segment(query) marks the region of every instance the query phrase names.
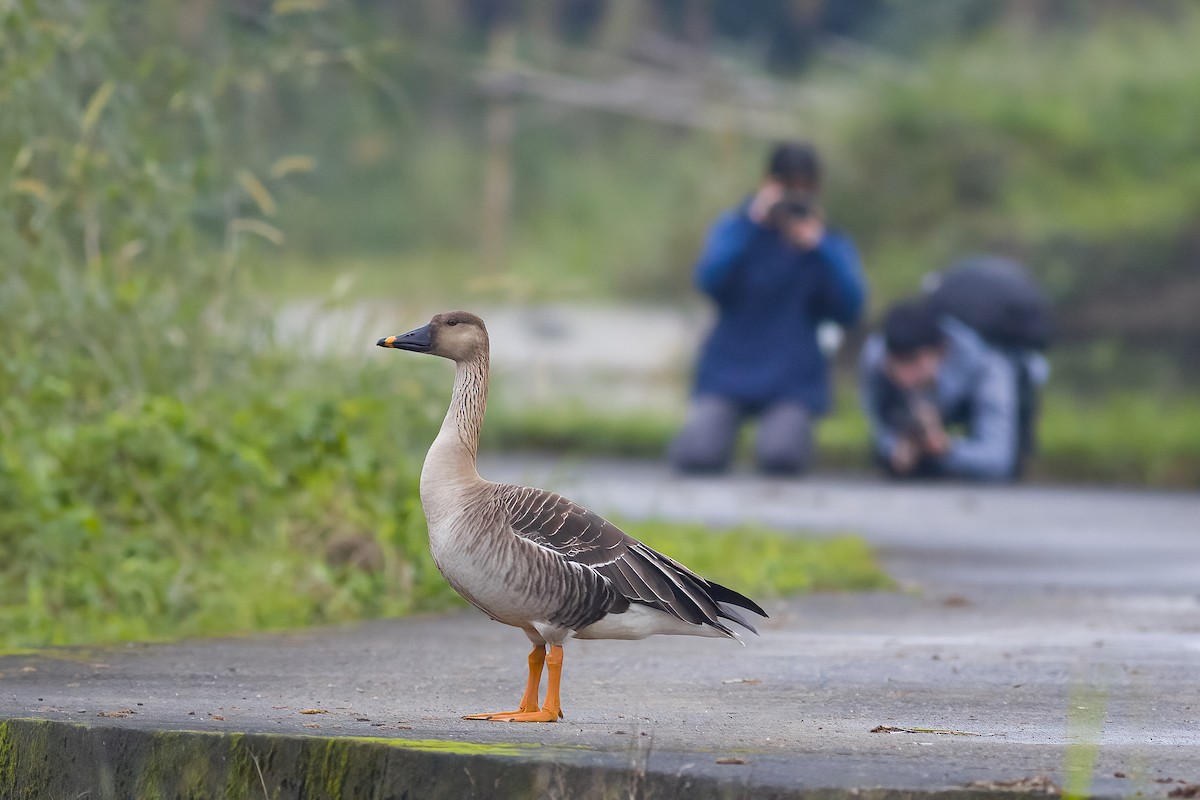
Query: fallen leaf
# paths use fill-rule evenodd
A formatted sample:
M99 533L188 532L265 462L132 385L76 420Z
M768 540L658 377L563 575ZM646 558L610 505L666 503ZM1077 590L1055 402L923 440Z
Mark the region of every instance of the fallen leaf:
M299 711L299 713L305 715L325 714L330 712L324 709L303 709Z
M97 716L101 717L120 718L127 717L137 713L131 709L121 709L123 710L105 711L97 712Z
M738 757L724 757L716 759L715 763L719 764L742 765L747 764L748 760Z
M752 678L738 678L736 679L730 679L722 680L722 684L760 684L762 679Z
M301 726L307 728L321 728L320 724L316 723L306 723Z
M221 715L210 715L209 719L220 721L224 721L225 717Z
M1200 797L1200 784L1189 784L1181 785L1171 790L1168 794L1168 798L1196 798Z
M34 673L38 671L37 667L31 666L25 666L21 668L23 673Z

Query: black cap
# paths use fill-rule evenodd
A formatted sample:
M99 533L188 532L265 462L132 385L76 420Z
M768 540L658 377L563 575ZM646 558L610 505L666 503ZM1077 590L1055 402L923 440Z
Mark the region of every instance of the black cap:
M820 177L820 163L813 145L801 142L782 142L774 145L766 167L768 176L786 184L804 183L808 188L814 188L818 185Z
M901 358L910 357L921 349L937 347L943 345L944 335L939 324L939 315L931 303L925 297L899 302L887 312L883 324L883 335L887 351L890 356Z

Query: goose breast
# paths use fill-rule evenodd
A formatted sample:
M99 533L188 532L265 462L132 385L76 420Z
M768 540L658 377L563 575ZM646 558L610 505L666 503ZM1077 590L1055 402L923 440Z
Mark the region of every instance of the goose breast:
M591 568L519 534L512 525L512 512L504 502L504 487L492 484L487 496L461 506L457 512L443 517L430 526L430 548L436 565L455 590L494 619L517 627L561 630L564 635L595 622L613 611L623 611L629 603L608 579Z

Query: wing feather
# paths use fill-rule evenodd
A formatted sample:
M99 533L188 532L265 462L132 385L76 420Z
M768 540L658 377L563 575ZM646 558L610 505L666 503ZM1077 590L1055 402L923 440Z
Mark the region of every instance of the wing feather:
M599 515L553 492L527 487L499 485L499 498L515 534L598 574L627 600L655 608L690 623L711 626L730 636L733 631L721 620L729 620L753 632L754 628L738 609L744 609L765 617L766 613L750 599L722 585L708 581L678 562L639 542Z

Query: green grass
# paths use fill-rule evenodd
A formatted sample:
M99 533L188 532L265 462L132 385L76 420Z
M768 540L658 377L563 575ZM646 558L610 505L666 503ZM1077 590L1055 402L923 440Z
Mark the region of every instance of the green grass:
M743 526L717 531L706 525L651 521L622 523L622 527L629 534L705 576L756 599L816 591L861 591L894 588L894 583L883 571L869 545L859 536L847 534L830 537L787 535L761 526Z
M678 415L653 411L604 411L577 403L560 403L549 407L490 404L481 439L481 450L496 452L543 452L579 455L654 458L662 457L681 420Z
M0 542L9 556L0 567L0 647L98 642L284 628L440 607L451 592L438 581L429 561L415 485L419 459L413 457L406 420L379 414L380 403L405 395L403 385L376 386L369 394L345 384L325 394L291 386L279 375L257 387L185 401L151 394L90 420L67 420L17 432L0 446ZM409 397L410 417L419 417L419 402Z
M1200 398L1193 394L1163 398L1130 392L1072 399L1050 394L1045 405L1039 453L1033 465L1033 476L1041 478L1173 488L1200 488Z

